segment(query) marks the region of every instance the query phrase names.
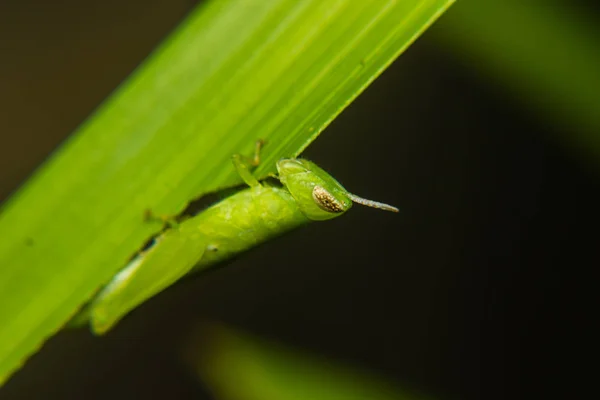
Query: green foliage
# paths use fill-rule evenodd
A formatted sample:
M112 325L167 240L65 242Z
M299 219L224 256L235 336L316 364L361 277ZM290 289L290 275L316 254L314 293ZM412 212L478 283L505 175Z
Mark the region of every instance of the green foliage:
M294 400L298 399L325 400L343 399L348 400L358 399L385 400L420 400L432 398L407 388L397 382L392 383L368 371L350 367L334 360L309 354L275 343L253 337L219 325L215 325L208 329L199 330L198 335L185 353L189 363L196 369L204 384L208 386L216 398L223 400Z
M240 182L230 162L232 153L249 153L258 137L270 142L257 173L262 176L273 171L275 159L299 154L360 92L448 6L453 0L416 0L372 2L272 0L215 0L203 3L95 113L3 208L0 217L0 370L0 382L73 315L79 306L115 274L149 237L157 232L161 224L144 223L142 215L147 208L159 214L178 214L192 198Z
M505 90L512 94L542 119L561 127L564 132L562 139L565 144L583 150L582 155L592 158L596 163L600 158L600 87L600 53L598 49L598 25L574 3L563 0L505 0L484 2L459 2L432 32L442 44L464 58L464 65L476 70L478 74L490 77Z

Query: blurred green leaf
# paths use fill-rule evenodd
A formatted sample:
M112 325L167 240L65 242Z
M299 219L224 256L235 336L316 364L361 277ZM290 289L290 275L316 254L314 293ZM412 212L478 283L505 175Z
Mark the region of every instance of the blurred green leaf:
M201 378L218 400L331 400L336 399L355 400L412 400L428 398L414 391L410 391L366 371L346 366L332 360L300 352L277 344L239 333L224 327L214 326L209 330L200 330L196 340L186 352L187 359L197 370Z
M91 294L106 281L160 228L159 224L143 223L143 210L172 215L181 212L188 201L216 189L240 183L229 161L232 153L250 153L258 137L269 141L257 174L263 176L274 169L274 161L283 156L297 156L381 71L451 4L452 0L414 0L373 2L305 0L214 0L201 5L63 146L3 208L0 217L0 369L0 382L48 337L57 331Z
M432 32L444 47L455 51L462 56L465 66L478 71L480 75L491 77L506 90L513 94L543 119L562 126L564 132L563 141L580 148L596 159L600 159L600 72L599 26L571 2L552 0L548 1L534 0L506 0L483 2L460 2Z

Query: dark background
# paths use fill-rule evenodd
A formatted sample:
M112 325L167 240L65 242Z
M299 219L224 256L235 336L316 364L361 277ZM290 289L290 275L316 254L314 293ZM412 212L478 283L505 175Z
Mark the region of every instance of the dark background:
M584 365L593 344L589 331L597 313L592 304L596 284L591 274L599 264L598 228L600 199L597 168L560 145L554 138L571 133L532 115L505 92L479 79L460 58L435 44L435 25L358 98L305 153L357 194L401 207L399 216L356 206L346 217L324 223L316 223L264 245L224 268L178 285L148 302L104 338L94 338L85 330L65 331L52 338L0 391L1 399L211 398L194 373L180 360L180 345L199 321L216 321L349 364L367 368L395 382L418 388L436 398L475 399L574 398L584 393L591 370ZM7 198L33 171L95 108L194 6L192 1L147 0L144 6L115 0L90 2L25 0L0 3L1 62L0 67L0 198Z

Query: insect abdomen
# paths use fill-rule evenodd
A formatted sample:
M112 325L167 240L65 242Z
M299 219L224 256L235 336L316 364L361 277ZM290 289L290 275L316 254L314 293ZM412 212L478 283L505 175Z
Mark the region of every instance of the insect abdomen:
M198 229L205 240L206 250L200 262L196 265L195 270L206 267L224 260L244 251L309 221L299 209L290 193L284 189L266 186L257 186L242 191L214 205L202 213L203 218L194 219L194 229Z

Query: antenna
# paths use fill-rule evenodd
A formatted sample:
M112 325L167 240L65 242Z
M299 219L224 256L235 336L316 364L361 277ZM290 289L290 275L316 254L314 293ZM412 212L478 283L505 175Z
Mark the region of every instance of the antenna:
M399 212L399 209L390 205L370 200L362 198L351 193L347 193L347 196L354 202L366 206L387 211L395 212Z

